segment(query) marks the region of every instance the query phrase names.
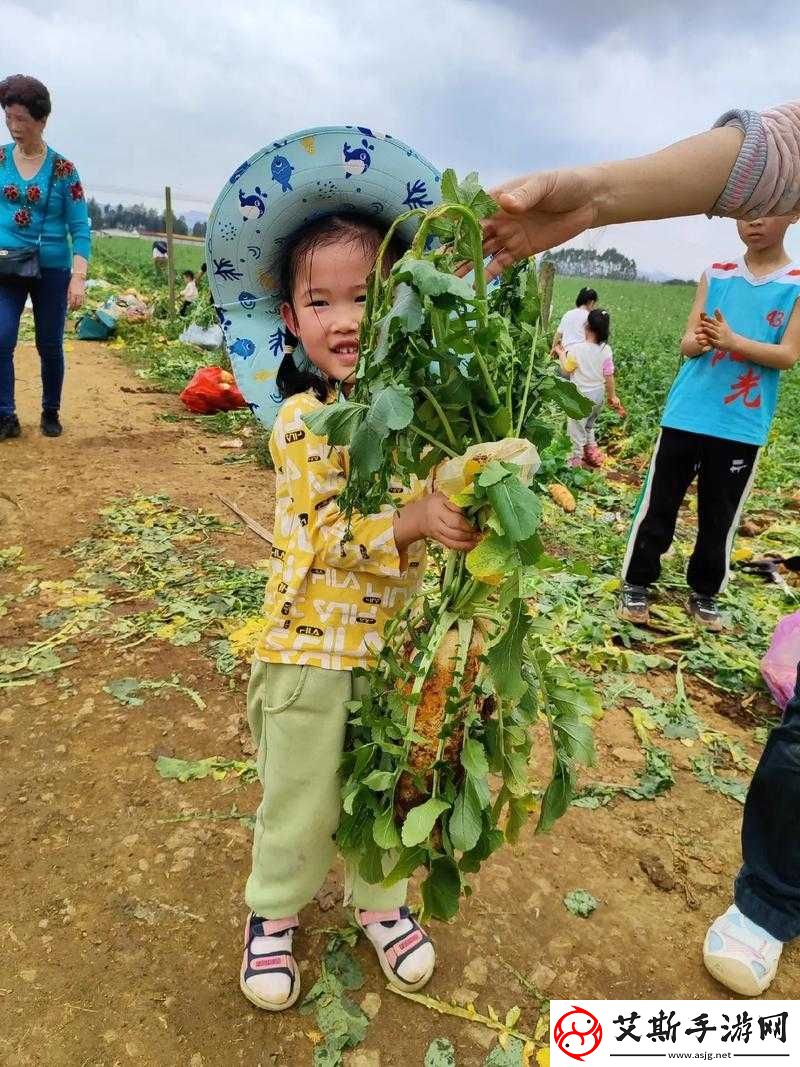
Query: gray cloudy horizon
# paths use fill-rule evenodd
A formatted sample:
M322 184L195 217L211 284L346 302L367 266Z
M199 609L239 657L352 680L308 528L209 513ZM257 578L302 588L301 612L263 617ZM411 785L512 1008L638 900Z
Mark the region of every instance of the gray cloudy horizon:
M208 209L233 168L262 145L298 128L353 122L394 133L442 167L477 171L488 186L526 171L636 155L705 129L728 107L762 108L796 97L800 26L791 3L779 0L751 26L754 4L678 1L646 5L623 0L602 3L506 0L432 0L427 4L380 6L368 0L265 2L226 8L206 0L190 3L0 0L0 74L31 72L48 84L55 104L46 139L76 162L88 194L103 202L154 200L169 183L179 210ZM599 249L614 244L645 269L695 277L712 258L735 256L740 246L732 222L698 218L610 227L585 239ZM790 245L800 255L800 236L792 234Z

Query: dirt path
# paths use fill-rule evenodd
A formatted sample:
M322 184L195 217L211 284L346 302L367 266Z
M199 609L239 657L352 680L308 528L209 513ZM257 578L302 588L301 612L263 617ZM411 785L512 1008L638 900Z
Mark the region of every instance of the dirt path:
M182 815L221 809L255 810L258 788L231 781L164 782L153 769L156 755L242 757L244 679L237 675L233 690L196 644L180 648L156 639L117 654L88 635L79 642L74 664L32 687L0 690L0 755L4 776L0 808L0 865L5 875L0 914L0 1062L10 1065L306 1065L312 1062L315 1020L294 1011L275 1017L258 1013L243 1000L237 987L243 907L241 894L249 863L249 831L236 820L173 821ZM537 1004L508 968L516 968L549 997L723 997L702 966L699 953L708 921L727 906L738 861L741 806L704 789L689 773L690 749L669 741L678 783L668 794L648 803L620 800L596 811L571 809L549 836L524 832L521 843L489 862L456 924L434 928L440 963L428 992L445 999L471 988L479 1009L523 1007L519 1028L532 1033ZM32 575L67 578L76 565L58 552L88 533L110 498L164 492L183 505L229 516L214 494L232 495L253 516L270 525L271 475L253 465L225 465L219 442L191 422L166 423L158 415L181 410L175 397L137 392L143 384L107 347L73 342L64 409L66 434L55 442L39 436L36 355L27 346L18 356L21 439L0 446L0 547L20 543ZM459 1067L483 1064L489 1031L433 1013L387 992L375 962L361 944L355 951L367 979L355 998L378 993L382 1002L360 1049L347 1060L355 1067L418 1067L432 1038L448 1035L456 1047ZM632 782L644 764L628 714L616 707L598 724L599 779ZM202 713L178 693L172 700L153 695L140 707L123 707L101 688L108 680L131 674L159 680L177 673L208 705ZM330 892L306 910L297 945L306 988L315 980L328 928L344 924L344 913ZM17 573L2 573L0 593L15 593L0 621L0 645L35 639L41 633ZM263 542L245 532L214 535L223 552L242 564L266 555ZM800 950L790 947L769 997L790 998L800 987ZM576 887L591 891L602 903L588 921L570 915L561 900ZM704 703L704 718L758 756L751 734ZM327 888L338 892L341 875L334 871Z

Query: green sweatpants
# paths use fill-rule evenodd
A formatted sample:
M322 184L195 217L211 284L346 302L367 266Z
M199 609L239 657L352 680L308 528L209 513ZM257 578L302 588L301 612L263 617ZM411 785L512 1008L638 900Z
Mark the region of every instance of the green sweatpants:
M267 663L254 658L248 691L248 720L257 749L257 767L264 794L256 816L251 869L244 894L248 907L261 916L274 919L292 916L310 902L324 880L336 853L335 837L341 805L339 769L344 745L348 702L359 696L366 679L354 679L352 673L315 667ZM387 889L364 882L355 868L346 871L346 893L357 907L369 910L390 910L401 906L406 900L407 882L401 881Z

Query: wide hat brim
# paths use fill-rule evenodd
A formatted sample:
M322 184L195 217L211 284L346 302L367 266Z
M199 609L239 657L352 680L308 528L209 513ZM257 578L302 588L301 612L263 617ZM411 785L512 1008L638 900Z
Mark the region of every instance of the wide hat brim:
M282 245L290 235L308 220L342 211L357 212L386 225L412 208L429 207L440 201L440 174L431 163L397 138L357 126L335 126L301 130L258 151L234 171L217 198L208 222L206 245L209 282L237 384L254 413L263 424L271 426L281 400L275 387L275 376L284 355L286 332L279 311L281 299L276 285ZM417 225L411 219L406 236L410 237Z

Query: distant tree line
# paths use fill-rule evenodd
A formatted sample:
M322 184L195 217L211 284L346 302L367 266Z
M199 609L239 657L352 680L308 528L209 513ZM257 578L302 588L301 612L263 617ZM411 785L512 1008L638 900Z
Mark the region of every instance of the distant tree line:
M635 260L627 257L612 247L600 253L592 249L566 248L546 253L544 259L554 262L558 274L588 278L600 278L632 281L637 279L637 268Z
M123 205L100 204L92 197L88 203L88 210L92 228L96 230L100 229L143 230L164 232L166 227L165 214L153 208L148 208L141 204ZM185 236L204 237L206 233L206 223L198 221L190 228L183 215L173 219L173 230L176 235Z

